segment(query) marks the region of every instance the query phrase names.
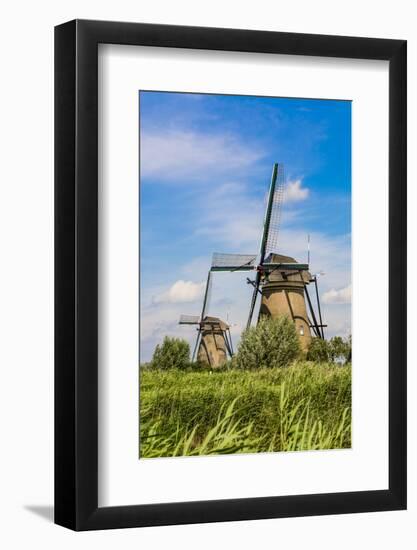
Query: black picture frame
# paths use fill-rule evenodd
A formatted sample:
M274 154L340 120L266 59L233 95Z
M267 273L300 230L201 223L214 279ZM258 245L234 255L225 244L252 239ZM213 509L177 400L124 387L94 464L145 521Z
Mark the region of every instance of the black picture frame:
M205 28L97 21L75 20L55 27L55 523L76 530L85 530L332 514L406 509L406 40L395 40L211 28ZM328 494L314 494L109 507L98 507L98 313L98 45L103 43L329 57L383 60L389 61L389 489Z

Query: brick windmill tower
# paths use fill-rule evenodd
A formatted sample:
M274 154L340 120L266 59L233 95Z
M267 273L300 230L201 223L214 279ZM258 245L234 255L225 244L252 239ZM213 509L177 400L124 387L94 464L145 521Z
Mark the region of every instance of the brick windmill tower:
M261 290L262 298L259 313L259 317L265 316L274 318L280 315L285 315L291 318L295 325L302 349L306 350L311 340L311 329L313 326L308 316L305 297L306 293L306 286L311 282L311 276L309 272L303 269L298 268L299 264L293 258L277 254L271 254L269 258L270 263L276 264L277 268L269 273L266 269L261 279Z
M256 271L254 280L247 278L247 282L253 286L253 291L247 324L248 329L251 325L254 311L258 295L262 297L259 316L269 316L273 318L283 315L288 316L294 322L302 350L306 350L312 337L311 330L316 337L324 338L323 326L316 276L312 277L309 271L309 265L296 262L294 258L278 253L278 240L282 205L284 194L284 176L283 165L275 163L273 169L264 221L259 255L214 254L211 271ZM315 285L318 316L314 310L307 287L311 282Z

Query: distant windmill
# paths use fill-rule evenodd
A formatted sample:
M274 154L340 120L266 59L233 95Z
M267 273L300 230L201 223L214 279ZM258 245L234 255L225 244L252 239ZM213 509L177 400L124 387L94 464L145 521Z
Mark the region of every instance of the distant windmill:
M284 176L283 165L274 163L265 215L259 255L225 254L214 253L213 257L211 271L256 271L255 280L246 279L254 288L250 305L247 327L250 328L258 294L262 297L259 316L269 316L274 318L281 315L287 315L294 321L302 348L306 349L311 339L311 328L316 337L324 338L323 325L321 317L321 313L317 283L317 277L312 277L308 270L310 265L298 263L293 257L278 254L278 239L282 205L284 194ZM319 311L319 321L316 315L306 286L311 282L315 282L317 304ZM308 316L305 297L309 307L310 316Z
M206 313L211 291L211 277L212 273L210 269L207 278L204 297L202 311L200 316L184 315L180 316L179 324L184 325L197 325L197 336L192 358L193 362L196 358L201 362L206 363L214 368L219 366L225 362L227 358L233 356L233 351L232 342L229 325L219 318L205 315Z

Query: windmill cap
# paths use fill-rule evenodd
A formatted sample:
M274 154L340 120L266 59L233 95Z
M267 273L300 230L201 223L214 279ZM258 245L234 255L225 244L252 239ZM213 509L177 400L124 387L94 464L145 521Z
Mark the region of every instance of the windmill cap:
M210 316L205 316L202 323L215 325L217 326L222 330L227 330L230 326L227 324L219 318Z
M271 285L279 283L280 285L283 281L292 283L292 285L302 285L310 283L311 276L308 270L308 264L302 264L298 262L293 258L289 256L279 254L271 253L267 258L262 267L267 272L271 270L269 274L267 284ZM271 266L268 270L268 263Z
M270 253L266 259L265 258L265 263L298 263L294 258L287 256L279 254L274 253Z

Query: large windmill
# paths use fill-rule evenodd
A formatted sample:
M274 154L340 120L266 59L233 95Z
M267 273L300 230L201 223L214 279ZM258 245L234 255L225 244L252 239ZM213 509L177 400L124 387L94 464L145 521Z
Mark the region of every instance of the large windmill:
M247 282L253 286L253 292L248 316L247 327L251 326L253 316L258 295L262 296L259 316L267 316L276 317L282 315L287 315L294 321L301 345L304 350L308 347L311 337L311 329L316 337L324 338L323 326L316 276L311 276L308 264L298 263L294 258L278 253L278 240L281 214L284 191L284 176L283 165L274 163L269 191L259 254L248 255L234 254L214 254L211 268L211 272L222 271L256 271L254 280L247 278ZM315 312L307 288L310 283L315 283L318 317ZM308 303L309 314L306 312Z
M232 357L233 353L232 342L229 325L219 318L206 315L211 291L211 285L212 271L209 269L205 290L202 309L200 316L188 315L180 315L179 324L186 325L197 325L197 336L192 358L193 362L196 359L201 362L206 363L212 367L217 367L224 363L228 357Z

